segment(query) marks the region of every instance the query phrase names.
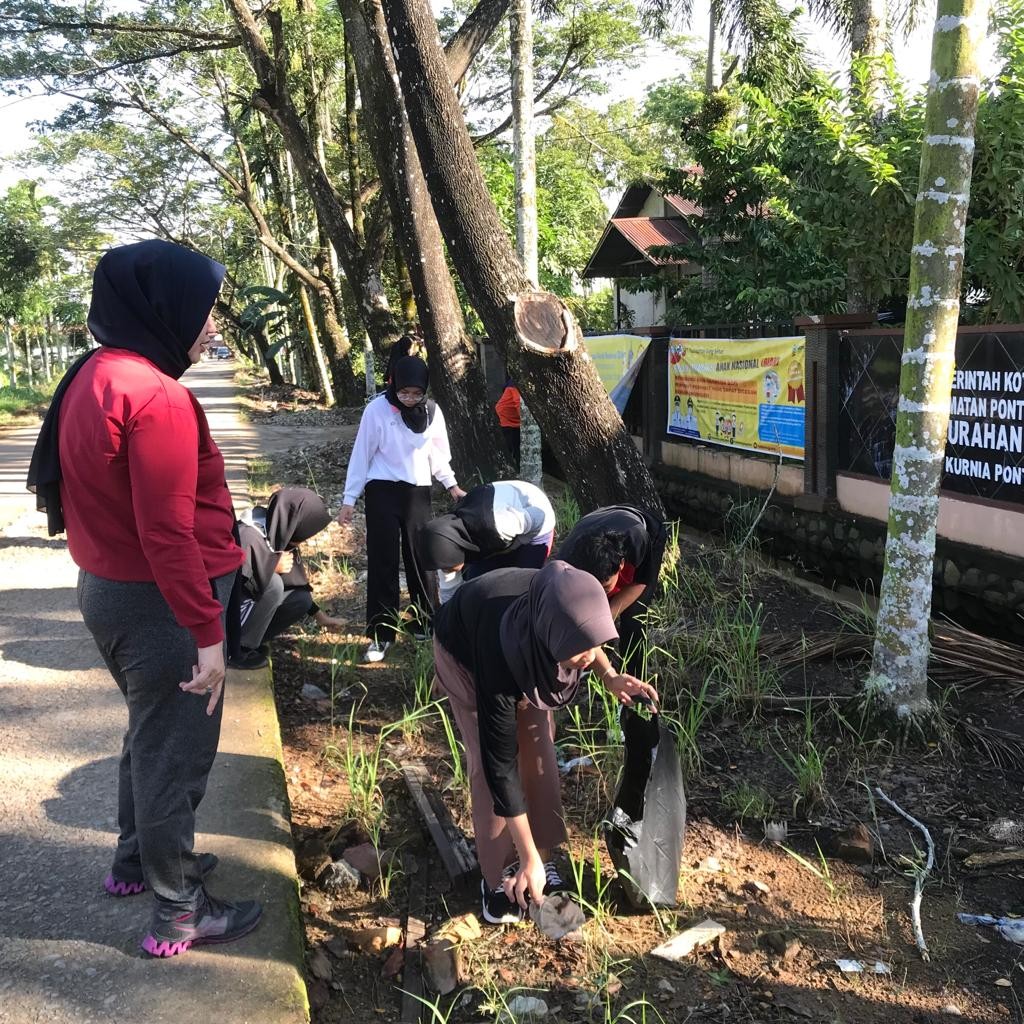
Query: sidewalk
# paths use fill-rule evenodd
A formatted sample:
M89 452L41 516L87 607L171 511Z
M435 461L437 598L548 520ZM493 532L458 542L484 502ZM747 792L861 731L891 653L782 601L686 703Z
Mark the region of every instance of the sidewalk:
M264 919L252 935L223 947L202 947L170 961L149 960L137 947L150 911L150 896L112 899L101 889L116 836L116 767L125 720L124 704L81 622L75 602L76 571L61 538L50 538L23 484L35 428L0 434L0 755L0 1024L165 1024L299 1024L307 1018L302 966L303 946L279 735L268 672L229 673L220 750L198 818L196 848L217 853L222 860L210 888L226 898L256 896L265 903ZM253 429L239 420L231 378L233 365L206 363L189 372L189 382L209 413L213 434L225 452L233 493L244 492L245 460L259 445Z

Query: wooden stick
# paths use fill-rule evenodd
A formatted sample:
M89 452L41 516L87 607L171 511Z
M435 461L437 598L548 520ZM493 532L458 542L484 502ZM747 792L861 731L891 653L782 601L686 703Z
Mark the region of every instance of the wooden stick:
M461 831L456 827L440 797L434 789L424 766L418 761L401 762L400 768L411 796L436 847L446 871L454 884L461 885L475 872L477 864Z
M927 846L927 861L923 871L915 871L915 889L914 898L911 904L911 915L916 944L924 961L929 961L930 957L925 941L921 919L921 903L923 892L923 885L934 864L934 844L928 828L901 808L876 785L875 792L878 797L907 821L920 830L924 835Z

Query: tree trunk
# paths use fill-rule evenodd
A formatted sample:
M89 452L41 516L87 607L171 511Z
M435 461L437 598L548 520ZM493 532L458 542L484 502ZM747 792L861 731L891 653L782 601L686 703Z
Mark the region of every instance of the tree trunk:
M348 162L349 188L354 234L360 245L364 243L364 217L362 197L362 174L359 149L359 132L357 102L357 78L356 67L351 45L346 31L344 49L346 148Z
M32 363L31 344L28 327L23 327L22 330L26 364L26 372L28 387L34 386L34 371Z
M48 381L52 379L52 373L49 332L42 326L37 328L37 337L39 338L42 354L45 380Z
M258 88L253 98L254 105L274 121L340 261L355 297L357 307L375 348L384 352L401 333L389 305L380 275L377 254L365 251L358 243L352 226L347 219L345 205L319 159L316 148L288 90L287 70L280 10L270 9L266 15L274 37L275 57L271 56L247 0L227 0L240 32L242 45L256 76Z
M11 387L18 387L18 379L15 350L11 328L9 324L5 324L5 331L7 354L9 381Z
M383 0L408 117L440 227L457 270L479 315L544 431L582 508L626 501L660 511L662 506L650 475L582 346L579 329L565 305L554 296L535 291L524 273L487 190L442 53L435 20L426 0Z
M394 257L397 283L401 305L403 322L407 330L411 329L417 321L417 310L410 273L401 246L396 240L394 247Z
M397 72L381 8L376 0L342 0L340 5L355 56L366 117L364 124L386 198L392 211L396 242L405 257L432 368L432 387L448 423L455 467L463 483L476 478L489 481L507 473L508 465L497 420L492 412L474 344L467 334L458 297L446 260L443 241L406 116L397 81Z
M536 186L536 150L533 120L533 53L532 0L510 0L511 87L516 225L516 248L523 270L534 288L539 287L537 197ZM540 485L543 476L541 435L539 426L526 402L521 402L521 417L519 475L522 479Z
M888 43L887 10L887 0L851 0L850 14L851 24L851 58L871 58L871 65L865 85L864 99L877 116L882 116L884 100L884 71L880 59L886 54Z
M315 319L307 291L300 282L298 286L299 295L314 360L320 384L320 389L326 403L329 407L335 405L335 396L332 388L330 376L322 345L321 345Z
M978 57L987 22L987 0L939 0L932 50L932 71L928 92L910 272L909 297L902 363L885 561L868 694L898 720L918 723L931 712L927 689L932 580L941 475L946 442L960 300L965 230L969 201L979 85Z
M707 47L704 94L709 97L718 87L717 65L719 58L716 46L717 24L716 8L712 5L709 12L708 43Z

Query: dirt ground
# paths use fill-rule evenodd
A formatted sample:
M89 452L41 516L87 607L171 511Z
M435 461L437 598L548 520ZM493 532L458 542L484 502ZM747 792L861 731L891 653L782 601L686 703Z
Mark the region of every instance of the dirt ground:
M493 1021L517 996L536 995L558 1021L710 1021L931 1022L956 1017L979 1022L1021 1020L1021 949L991 929L958 924L956 913L1024 914L1024 861L1019 750L1002 733L1021 736L1013 685L936 691L940 727L933 741L902 748L861 717L862 661L796 657L779 670L758 648L800 650L804 637L821 630L845 634L864 628L858 615L783 577L754 552L684 534L650 630L658 646L650 661L687 770L688 823L677 909L638 914L627 907L605 850L599 824L608 812L622 758L598 694L583 696L576 716L561 714L557 742L565 760L587 753L594 762L565 774L563 792L580 895L591 911L580 942L550 942L530 925L490 929L461 947L466 984L452 996L434 1000L423 1021ZM400 952L359 948L360 928L400 927L412 893L423 895L428 929L459 913L480 911L478 893L451 887L408 796L396 764L412 756L423 761L457 823L470 835L466 793L432 694L429 646L404 638L381 667L361 665L365 534L358 516L355 529L345 534L334 524L313 542L309 557L318 602L346 623L346 631L297 630L273 645L274 681L284 740L295 837L300 853L341 828L351 844L372 834L390 868L376 884L338 892L307 880L301 893L310 957L310 990L316 1022L400 1020L403 979ZM281 483L316 485L336 509L357 413L317 412L324 439L271 455L253 480L268 490ZM925 837L875 795L876 786L927 828L935 844L935 863L924 886L921 924L931 957L926 963L915 946L908 907L924 859ZM648 955L663 939L706 917L725 925L725 935L675 965ZM996 868L970 870L966 857L1007 848L1021 859ZM767 822L786 824L781 842L764 838ZM334 698L309 700L300 691L311 683ZM864 970L845 974L835 961L855 958ZM563 856L562 877L573 878L572 863ZM257 402L253 418L270 416Z

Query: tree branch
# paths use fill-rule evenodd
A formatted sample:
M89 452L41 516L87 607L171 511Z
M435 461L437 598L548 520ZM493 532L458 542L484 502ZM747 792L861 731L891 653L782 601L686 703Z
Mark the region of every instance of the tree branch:
M449 75L454 86L458 86L468 71L474 60L500 23L509 7L509 0L480 0L445 45L444 50Z
M177 25L157 25L128 21L100 21L94 20L68 21L60 20L46 21L21 15L8 15L10 22L20 22L29 27L18 29L7 29L4 34L13 35L27 35L51 31L93 31L97 32L169 35L181 35L189 38L207 41L214 41L239 45L241 41L239 37L226 34L222 32L210 32Z

